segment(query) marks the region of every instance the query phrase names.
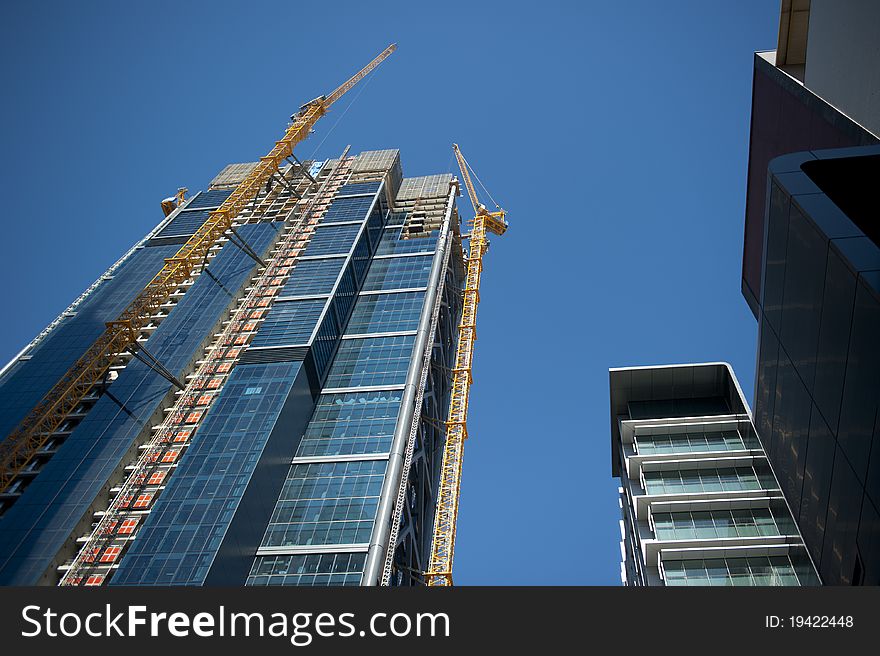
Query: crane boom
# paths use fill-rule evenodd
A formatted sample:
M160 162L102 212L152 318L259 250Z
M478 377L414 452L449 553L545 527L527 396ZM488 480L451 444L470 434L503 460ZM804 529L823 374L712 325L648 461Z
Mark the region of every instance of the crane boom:
M397 45L392 44L366 66L327 97L320 97L303 106L292 118L292 123L268 154L263 157L218 209L211 212L205 222L171 258L166 258L164 266L115 321L107 322L105 331L60 379L0 445L0 492L5 491L65 419L79 404L93 386L103 381L108 370L119 355L135 344L140 331L180 285L189 278L196 267L200 266L209 250L232 225L233 220L256 197L263 186L287 157L293 154L293 148L307 137L317 120L326 113L327 109L395 50Z
M328 108L359 82L363 78L374 69L392 53L396 50L397 44L390 44L387 48L378 55L368 64L324 99L323 103L325 111Z
M463 292L463 305L454 364L450 403L446 425L446 438L442 460L429 566L425 576L425 583L430 586L452 586L452 569L461 481L464 441L467 437L467 419L474 344L476 337L476 316L480 297L479 293L482 269L482 260L488 246L487 231L500 235L507 231L506 211L489 212L480 204L469 175L468 166L458 147L454 143L453 148L475 212L472 222L465 285Z
M475 214L479 213L481 205L469 173L469 167L457 144L453 144L453 148L456 159L462 174L463 179Z
M453 148L457 162L461 171L464 182L476 216L481 216L486 224L486 229L499 235L503 234L507 228L507 224L504 218L505 212L499 208L499 212L489 212L484 205L480 202L478 197L470 175L470 167L460 150L457 144L453 144Z

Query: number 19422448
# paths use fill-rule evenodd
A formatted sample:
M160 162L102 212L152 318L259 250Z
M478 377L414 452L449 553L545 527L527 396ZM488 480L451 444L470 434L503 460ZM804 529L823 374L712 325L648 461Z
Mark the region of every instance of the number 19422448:
M814 615L781 617L774 615L767 615L765 618L765 628L851 628L855 625L853 616L844 615L838 616Z

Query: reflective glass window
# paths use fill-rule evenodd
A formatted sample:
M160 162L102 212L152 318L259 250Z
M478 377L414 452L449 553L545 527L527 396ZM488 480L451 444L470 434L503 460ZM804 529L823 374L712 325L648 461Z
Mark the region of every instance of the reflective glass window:
M372 262L363 287L363 291L370 291L426 287L428 282L433 257L432 255L377 259Z
M318 227L313 234L306 249L302 256L315 256L335 254L348 254L362 225L330 225L325 227Z
M325 294L330 294L346 259L343 258L331 258L319 260L307 260L299 261L295 266L289 277L280 291L278 296L299 296Z
M353 313L349 321L346 332L351 335L384 332L395 332L413 330L417 330L424 298L424 292L402 292L404 293L364 295L359 297Z
M402 226L396 226L385 229L382 233L376 255L395 255L422 252L434 252L440 231L432 231L427 236L409 237Z
M307 554L268 556L261 556L256 558L247 581L247 585L341 586L359 585L366 558L366 553L327 553L325 554Z
M307 342L315 328L326 303L326 299L276 302L269 311L253 340L252 346L272 346L302 344Z
M396 390L335 394L325 394L320 397L315 411L297 451L297 457L375 453L384 453L388 451L397 420L402 391Z
M354 387L405 384L407 371L410 363L415 335L383 337L343 340L331 366L324 387Z
M366 543L369 539L378 502L378 498L387 465L387 460L370 461L298 464L292 465L263 541L263 546L286 546Z
M667 586L703 586L712 585L731 586L735 585L758 586L792 586L817 584L815 577L808 574L801 574L801 579L791 558L787 555L781 556L755 556L744 558L720 558L716 559L672 560L662 562Z

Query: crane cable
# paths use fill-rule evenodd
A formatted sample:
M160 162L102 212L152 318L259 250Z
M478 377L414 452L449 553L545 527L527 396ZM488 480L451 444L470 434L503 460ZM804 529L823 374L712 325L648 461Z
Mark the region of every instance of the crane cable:
M368 75L364 77L364 84L359 86L360 88L350 102L338 117L331 127L324 136L318 145L317 145L309 158L313 160L323 145L347 113L359 98L371 81L374 76L374 71L371 71Z
M459 151L459 154L467 167L469 171L478 182L480 186L489 198L494 204L496 208L500 210L501 206L495 200L489 192L467 160L465 158L463 154Z

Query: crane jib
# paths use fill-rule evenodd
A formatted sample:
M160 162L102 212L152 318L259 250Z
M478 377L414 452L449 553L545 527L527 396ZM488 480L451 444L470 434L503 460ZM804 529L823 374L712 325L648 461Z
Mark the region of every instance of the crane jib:
M291 155L295 146L309 136L312 127L330 105L341 97L396 49L393 43L352 77L323 100L307 104L267 156L263 157L218 209L210 213L207 220L187 241L135 298L116 320L107 323L105 331L56 383L0 445L0 494L8 488L94 386L103 383L106 374L118 356L135 343L140 330L157 310L192 273L195 269L203 264L205 255L232 225L234 219L247 206L286 157Z

